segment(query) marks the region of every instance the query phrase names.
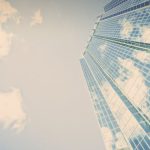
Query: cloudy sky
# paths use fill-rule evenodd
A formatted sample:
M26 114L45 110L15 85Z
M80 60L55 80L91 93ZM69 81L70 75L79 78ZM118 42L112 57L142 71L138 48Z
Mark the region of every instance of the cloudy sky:
M92 150L103 150L104 148L100 134L99 128L88 91L79 62L88 40L91 30L98 15L103 12L103 8L107 1L105 0L21 0L0 0L0 75L1 79L0 90L0 149L5 150Z

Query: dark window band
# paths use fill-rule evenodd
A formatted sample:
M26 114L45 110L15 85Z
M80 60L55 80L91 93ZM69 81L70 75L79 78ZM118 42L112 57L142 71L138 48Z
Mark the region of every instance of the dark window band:
M114 2L114 1L111 2L104 7L105 12L106 12L112 9L125 2L129 0L118 0Z
M109 18L123 14L131 11L136 10L140 8L142 8L146 6L149 6L150 4L150 0L148 1L147 1L136 6L134 6L132 7L117 13L111 15L103 18L100 18L100 20L104 20Z

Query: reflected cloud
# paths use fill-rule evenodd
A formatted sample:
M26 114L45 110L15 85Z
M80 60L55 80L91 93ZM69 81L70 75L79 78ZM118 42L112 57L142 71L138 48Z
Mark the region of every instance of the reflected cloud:
M103 136L104 142L105 140L105 145L107 150L112 150L113 141L113 137L112 133L110 129L105 127L102 127L101 130Z
M150 43L150 27L148 25L146 28L146 26L142 28L142 33L141 40L145 43Z
M104 53L107 49L107 43L104 44L99 46L99 48L98 48L101 53Z
M120 64L121 64L123 68L127 69L127 70L130 74L131 75L127 77L129 78L123 81L119 78L115 81L119 84L117 85L122 85L122 87L121 87L124 91L125 94L128 95L129 99L137 106L139 106L144 100L146 96L146 92L148 89L146 85L145 84L144 78L142 74L139 70L140 69L136 68L131 60L127 59L126 60L120 59ZM123 82L123 85L122 83ZM139 90L140 89L142 90Z
M136 58L144 63L149 63L150 61L150 53L146 53L145 51L138 51L134 53L135 58Z
M128 20L124 20L121 22L122 28L120 32L121 36L125 38L129 38L131 33L132 32L134 27L133 26Z

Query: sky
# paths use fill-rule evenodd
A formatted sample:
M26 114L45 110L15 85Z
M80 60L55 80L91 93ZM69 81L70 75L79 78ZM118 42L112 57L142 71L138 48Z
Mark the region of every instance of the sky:
M91 31L98 15L103 12L103 7L108 1L104 0L23 0L0 0L0 75L1 79L0 90L0 149L5 150L90 150L104 150L104 147L100 132L99 126L94 111L88 90L81 68L79 61L85 49Z

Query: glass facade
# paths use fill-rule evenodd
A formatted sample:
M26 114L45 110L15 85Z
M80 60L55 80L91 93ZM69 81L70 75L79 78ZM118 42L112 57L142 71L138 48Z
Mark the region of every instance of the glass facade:
M80 61L82 68L90 93L101 130L105 144L107 150L150 150L150 0L113 0L105 6L105 14L98 18L93 34L90 39L87 46L82 59Z

